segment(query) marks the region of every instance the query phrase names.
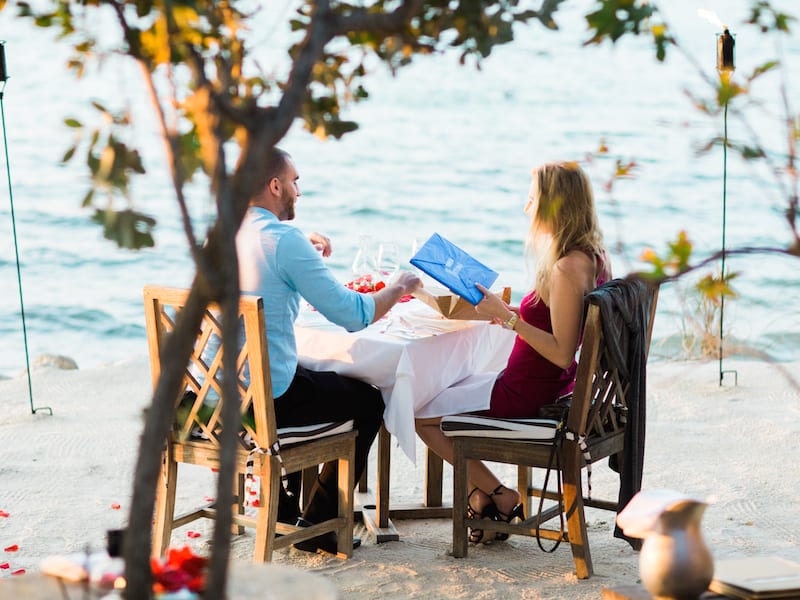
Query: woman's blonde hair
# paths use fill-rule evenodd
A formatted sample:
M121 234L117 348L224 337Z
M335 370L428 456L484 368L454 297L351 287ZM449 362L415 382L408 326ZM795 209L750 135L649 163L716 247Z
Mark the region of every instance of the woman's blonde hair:
M532 171L534 193L530 228L525 247L532 256L535 272L535 288L538 296L548 302L551 277L556 262L574 249L580 249L592 255L599 255L603 253L602 235L598 223L591 184L586 174L576 162L559 161L544 164Z

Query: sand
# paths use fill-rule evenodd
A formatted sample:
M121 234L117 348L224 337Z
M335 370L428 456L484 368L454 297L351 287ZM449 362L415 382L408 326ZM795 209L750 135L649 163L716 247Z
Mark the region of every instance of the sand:
M718 362L651 363L648 372L648 427L643 488L669 488L703 498L714 497L703 518L703 536L716 559L772 554L800 562L800 483L800 389L787 374L800 374L800 364L774 364L726 360L724 368L738 371L738 386L726 375L726 386L718 386ZM0 381L0 548L19 547L16 551L2 550L0 579L20 569L35 573L44 557L102 548L106 529L124 527L131 495L132 470L142 423L142 411L149 401L150 375L145 357L91 370L36 369L33 375L34 406L52 406L53 414L30 412L26 377ZM612 535L613 514L590 509L587 514L595 577L577 581L567 544L552 554L541 553L533 539L513 537L507 542L470 548L468 559L450 557L451 520L395 521L402 540L378 545L362 525L356 527L365 542L349 561L291 550L277 551L273 561L316 572L332 580L342 598L599 598L603 587L638 582L638 554ZM398 502L419 500L422 494L423 472L394 447L392 470L392 498ZM184 467L179 488L179 507L189 508L214 492L214 475L206 469ZM213 523L200 521L174 532L172 545L188 544L206 555ZM598 464L591 479L596 497L611 496L616 475ZM254 531L233 539L233 561L250 561ZM508 483L516 480L508 467L497 469ZM445 495L449 499L452 479L446 468ZM199 538L188 538L188 529L201 533ZM370 473L374 481L374 455Z

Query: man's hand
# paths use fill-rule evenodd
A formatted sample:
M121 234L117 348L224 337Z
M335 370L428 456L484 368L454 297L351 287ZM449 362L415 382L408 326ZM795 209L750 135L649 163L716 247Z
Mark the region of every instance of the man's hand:
M422 287L422 282L418 276L409 271L400 271L385 287L372 295L375 303L375 310L373 322L375 322L389 311L393 305L397 303L403 296L410 294Z
M328 237L316 232L312 232L308 237L314 247L317 251L321 252L323 257L329 257L332 252L332 247L330 239Z
M423 286L421 279L411 271L400 271L395 278L391 281L389 285L396 285L401 287L402 291L401 296L411 294L418 289Z

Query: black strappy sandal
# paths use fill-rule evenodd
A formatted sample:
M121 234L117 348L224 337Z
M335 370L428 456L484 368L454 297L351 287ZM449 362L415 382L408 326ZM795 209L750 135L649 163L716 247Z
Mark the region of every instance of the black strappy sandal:
M471 496L480 489L476 487L468 494L467 509L467 518L472 519L486 519L497 520L499 514L496 505L491 501L482 511L478 511L473 508L469 501ZM468 539L471 544L488 543L494 540L484 540L484 529L469 528L469 535Z
M501 521L509 523L516 518L525 521L524 511L524 507L521 502L512 507L511 511L509 513L505 513L499 510L492 500L494 508L494 520ZM495 536L495 540L500 541L504 541L509 538L509 534L502 532L496 532ZM503 485L501 483L489 496L491 497L502 494L502 489Z

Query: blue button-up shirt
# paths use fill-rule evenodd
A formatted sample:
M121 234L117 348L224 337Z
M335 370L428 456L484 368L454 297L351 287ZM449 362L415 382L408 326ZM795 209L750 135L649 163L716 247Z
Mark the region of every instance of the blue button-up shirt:
M281 221L269 210L250 206L237 235L236 243L239 266L240 285L242 293L254 294L263 297L273 396L278 397L285 393L293 379L298 363L294 326L302 297L330 321L350 331L361 330L373 321L375 310L374 299L368 294L362 294L348 289L334 277L308 238L296 227Z

